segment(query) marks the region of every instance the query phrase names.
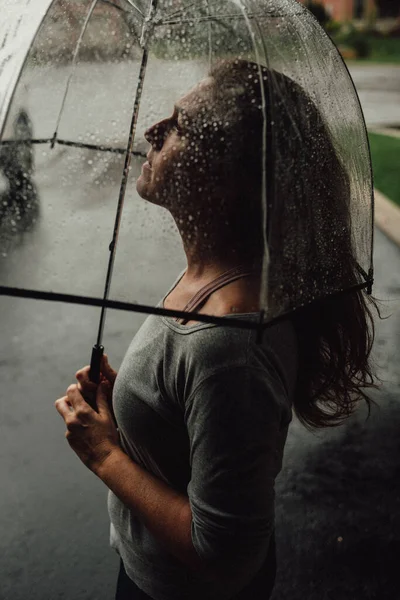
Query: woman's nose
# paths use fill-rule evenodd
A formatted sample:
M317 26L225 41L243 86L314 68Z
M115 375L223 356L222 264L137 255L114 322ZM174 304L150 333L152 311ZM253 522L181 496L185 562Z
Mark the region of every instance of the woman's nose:
M144 135L146 140L157 150L161 149L165 140L167 129L166 122L163 121L154 125L146 130Z

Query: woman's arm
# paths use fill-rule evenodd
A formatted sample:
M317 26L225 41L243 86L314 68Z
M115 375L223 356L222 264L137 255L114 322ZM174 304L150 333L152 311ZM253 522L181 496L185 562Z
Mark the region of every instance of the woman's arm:
M176 491L135 463L121 448L119 437L108 402L111 388L110 384L103 383L98 386L96 397L98 412L94 411L85 401L82 395L82 385L71 385L67 391L67 395L57 400L55 404L67 427L66 437L70 445L85 465L101 479L107 486L145 525L170 553L175 556L192 569L206 576L205 562L200 559L193 545L191 536L192 516L188 498Z
M151 533L164 545L166 549L194 571L205 573L205 564L198 555L193 545L191 535L192 515L188 498L174 490L161 480L155 477L139 466L126 455L121 448L117 448L99 465L94 468L94 472L106 485L144 524Z

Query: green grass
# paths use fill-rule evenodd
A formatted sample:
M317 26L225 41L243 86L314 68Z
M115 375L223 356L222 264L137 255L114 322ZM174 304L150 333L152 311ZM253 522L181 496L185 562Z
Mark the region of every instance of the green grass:
M387 136L373 133L369 133L369 137L371 149L374 178L375 187L393 201L400 206L400 138L394 138Z
M371 52L367 59L363 59L369 62L394 63L400 63L400 38L369 38Z
M358 58L356 62L369 63L377 63L400 64L400 38L379 37L379 38L359 32L355 32L345 35L338 33L331 37L338 46L356 49L358 52L361 48L368 52L367 56ZM353 58L350 62L354 62Z

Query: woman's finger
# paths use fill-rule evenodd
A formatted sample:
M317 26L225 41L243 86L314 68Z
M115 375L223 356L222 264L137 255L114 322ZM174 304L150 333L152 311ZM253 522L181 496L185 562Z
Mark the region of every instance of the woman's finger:
M67 397L69 402L75 411L81 415L87 414L93 411L85 400L79 389L77 384L71 384L67 390Z
M96 398L96 402L100 413L104 413L112 416L112 408L110 408L110 403L108 398L109 398L111 390L111 384L106 380L101 382L97 389Z
M97 384L91 381L89 377L90 368L91 367L87 366L77 371L76 376L78 383L77 387L80 393L84 396L89 396L95 394L97 389Z
M85 396L85 394L90 393L95 393L97 389L97 384L96 384L92 382L78 382L77 387L80 393Z
M77 380L81 382L84 381L90 381L89 378L89 376L90 366L86 366L76 372L75 376Z
M105 353L102 358L101 365L101 371L102 373L111 384L114 384L117 374L117 373L110 365L108 361L108 357Z
M70 414L73 409L68 399L68 395L60 398L55 401L55 406L60 415L66 420L67 418Z

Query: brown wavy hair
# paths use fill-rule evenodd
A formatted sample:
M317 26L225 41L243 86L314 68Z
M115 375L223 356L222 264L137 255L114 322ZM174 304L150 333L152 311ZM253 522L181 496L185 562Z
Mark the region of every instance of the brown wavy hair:
M262 253L264 234L259 226L262 221L260 197L261 191L264 112L260 109L265 99L267 119L274 122L273 129L268 122L267 174L274 172L273 185L268 187L268 242L270 257L268 309L275 313L289 313L298 337L299 353L298 379L293 410L307 429L338 426L354 412L360 400L366 400L369 413L372 402L365 390L377 387L370 356L374 338L373 307L380 314L375 300L360 289L363 279L353 250L350 205L350 181L346 170L339 160L328 130L316 105L299 85L281 73L262 67L262 95L258 65L242 60L225 60L217 63L209 74L214 79L212 108L223 116L227 126L223 132L225 151L228 156L226 168L228 176L239 180L244 168L249 180L258 182L258 191L252 200L247 193L233 209L240 216L241 234L248 246L248 256ZM273 157L268 151L272 143ZM271 88L275 95L271 102Z

